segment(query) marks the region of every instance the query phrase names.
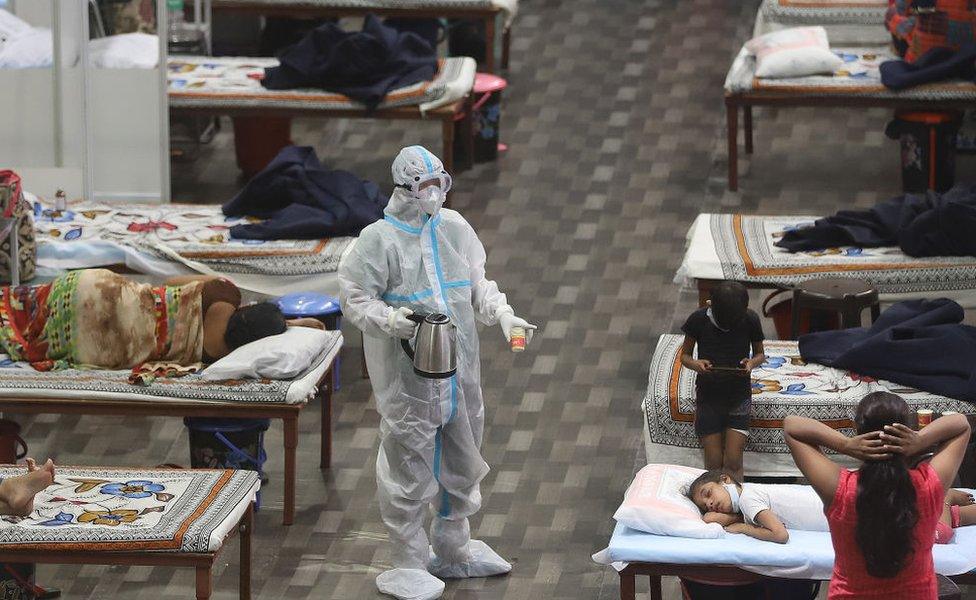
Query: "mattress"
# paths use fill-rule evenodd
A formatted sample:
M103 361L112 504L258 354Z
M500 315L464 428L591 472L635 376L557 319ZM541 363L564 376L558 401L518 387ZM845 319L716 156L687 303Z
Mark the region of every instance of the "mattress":
M773 245L785 230L811 225L819 216L761 216L702 214L696 218L688 234L689 243L675 281L688 283L694 279L732 280L769 287L789 287L808 279L832 277L848 277L870 281L882 295L882 300L889 301L916 298L949 297L968 308L976 306L976 257L939 257L917 258L909 257L895 247L868 248L840 247L808 252L791 253Z
M250 6L274 8L291 7L330 9L341 9L345 8L364 9L378 8L402 10L406 12L417 10L464 10L491 9L501 11L505 17L506 26L510 26L518 10L518 0L213 0L212 7L218 9L224 6Z
M884 24L884 19L889 0L763 0L758 12L754 30L754 36L788 28L807 26L823 26L826 30L831 44L853 44L884 45L890 41L890 36Z
M788 414L813 418L849 435L854 433L853 419L857 404L865 394L877 391L888 391L901 395L914 408L928 408L940 412L949 410L967 414L976 412L970 403L928 393L849 372L802 361L795 341L767 341L765 345L766 362L752 372L752 416L749 439L745 449L744 463L747 475L766 476L800 476L783 436L782 421ZM683 336L667 334L660 336L651 361L648 387L643 403L645 446L648 462L700 467L702 459L698 439L694 431L695 391L695 373L681 366L679 360Z
M54 484L36 495L33 513L26 517L3 516L0 520L0 549L11 551L149 551L186 553L213 552L220 549L225 538L240 521L260 486L258 474L252 471L217 470L79 468L57 467ZM23 468L1 467L0 476L7 477L26 472Z
M756 60L744 47L734 61L725 81L725 93L733 95L746 94L752 97L768 96L807 98L834 98L848 96L889 100L898 99L926 102L950 101L963 102L976 100L976 83L961 80L940 82L922 85L899 91L888 90L881 82L879 67L882 62L898 59L887 46L845 47L833 46L832 50L843 59L843 63L834 74L780 79L764 79L755 77Z
M343 341L340 331L333 331L321 351L302 375L291 380L247 379L224 381L206 381L199 373L173 378L157 378L148 385L135 385L128 382L130 371L68 369L45 372L36 371L24 363L12 363L6 355L0 354L0 404L4 397L25 399L36 398L103 400L126 402L186 402L252 404L302 404L314 397L321 379L340 351Z
M53 275L66 270L124 264L136 271L159 277L164 277L197 272L219 274L232 280L241 287L270 295L312 290L335 294L337 287L336 273L341 256L353 245L355 238L348 237L314 240L238 240L230 237L229 227L254 221L249 218L230 218L224 216L219 205L72 203L67 211L54 211L32 196L34 208L34 223L38 249L38 266L42 274Z
M620 563L643 562L666 564L731 565L767 576L803 579L829 580L833 569L834 554L829 532L790 531L790 540L786 545L757 540L741 534L729 534L722 538L712 539L696 539L654 535L634 530L617 523L607 549L592 556L596 562L622 567ZM976 525L956 529L954 538L950 544L937 544L933 546L935 572L949 576L971 572L976 566Z
M260 82L265 68L277 66L280 62L273 58L170 56L168 62L168 84L169 104L171 108L233 109L237 108L278 110L282 109L335 111L363 109L363 105L341 94L314 89L270 90L263 88ZM391 91L379 106L378 110L417 105L421 112L452 104L466 97L473 87L476 65L474 59L466 57L439 58L439 67L434 79Z

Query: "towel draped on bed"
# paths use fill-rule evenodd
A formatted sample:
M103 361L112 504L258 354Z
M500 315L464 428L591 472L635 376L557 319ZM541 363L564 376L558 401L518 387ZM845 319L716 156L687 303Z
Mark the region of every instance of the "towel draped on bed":
M163 361L187 365L200 362L202 354L202 286L196 282L181 286L154 287L135 282L103 268L69 272L44 285L0 288L0 349L14 360L29 362L37 371L82 366L121 369L130 368L148 361Z

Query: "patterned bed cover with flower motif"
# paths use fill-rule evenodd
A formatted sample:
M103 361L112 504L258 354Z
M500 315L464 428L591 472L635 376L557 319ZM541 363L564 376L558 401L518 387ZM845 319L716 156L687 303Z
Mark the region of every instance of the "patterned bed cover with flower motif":
M251 471L213 470L79 468L58 468L54 484L37 495L33 512L27 517L0 517L0 547L6 550L83 551L150 551L192 553L214 552L219 549L228 533L237 525L260 486L257 474ZM23 473L24 468L0 467L0 476L7 477Z
M24 362L14 362L6 355L0 353L0 402L4 398L45 398L150 402L163 403L170 402L231 403L244 405L260 403L277 404L302 404L310 400L318 390L319 383L338 355L343 343L342 332L333 331L320 352L312 361L304 373L290 380L259 379L207 380L199 372L187 372L178 376L163 376L144 380L145 385L138 385L130 381L131 370L64 369L53 371L37 371Z
M975 412L970 403L939 396L821 365L804 363L800 357L796 341L765 341L766 362L752 372L752 418L744 462L747 475L799 475L785 442L781 423L787 415L799 415L816 419L848 434L853 432L853 418L856 406L863 396L873 391L889 391L902 395L912 407L933 409L936 413L949 410L964 413ZM701 466L700 446L694 430L695 398L695 373L680 366L679 357L683 335L664 334L659 339L651 362L648 388L642 405L645 419L645 443L648 462Z
M848 247L830 248L819 251L791 253L774 245L785 231L813 224L817 216L756 216L721 214L702 214L697 217L688 234L688 245L677 279L733 280L746 283L785 288L807 279L830 277L850 277L870 281L883 294L900 297L950 297L970 307L976 299L976 257L937 257L917 258L909 257L896 247L866 248Z
M223 273L283 276L302 276L336 272L342 252L355 240L351 237L315 240L241 240L230 237L230 229L233 225L257 221L246 217L224 217L220 205L72 203L66 211L57 211L35 200L33 216L40 264L45 267L72 269L106 266L88 249L96 245L109 245L142 253L144 260L174 261L174 255Z

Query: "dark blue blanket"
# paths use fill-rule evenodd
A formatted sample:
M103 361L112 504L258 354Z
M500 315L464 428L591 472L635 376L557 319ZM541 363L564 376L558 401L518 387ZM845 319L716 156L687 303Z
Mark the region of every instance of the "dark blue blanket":
M373 15L367 15L361 32L345 32L336 23L327 23L311 31L299 42L283 51L279 58L281 66L266 69L262 85L271 90L315 87L342 94L365 104L368 110L373 110L391 90L433 79L437 71L436 51L425 39L413 32L398 32L395 28L385 25Z
M879 66L882 83L887 87L894 90L901 90L923 84L958 79L973 81L976 77L976 44L970 43L957 50L941 47L931 49L913 63L902 60L886 61Z
M326 169L319 161L312 147L288 146L281 150L272 162L246 184L241 192L221 208L226 216L252 216L267 219L261 223L233 226L230 231L233 238L266 240L281 239L315 239L336 236L355 236L366 226L381 218L388 199L375 183L361 179L346 171Z
M903 301L885 310L872 327L810 333L799 338L799 350L804 361L818 363L893 382L935 394L976 403L976 327L962 324L964 312L960 305L947 299Z
M883 202L868 210L844 210L831 217L818 219L812 227L798 229L786 232L775 244L792 252L813 250L841 246L873 247L897 246L909 256L976 256L976 185L955 187L944 194L929 192L925 195L904 195Z

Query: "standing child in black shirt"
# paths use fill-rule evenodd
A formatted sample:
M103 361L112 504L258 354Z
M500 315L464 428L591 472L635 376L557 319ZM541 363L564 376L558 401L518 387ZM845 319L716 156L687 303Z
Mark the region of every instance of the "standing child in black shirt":
M758 315L748 308L748 292L741 283L725 281L712 291L709 306L696 311L689 316L682 328L685 336L680 358L682 365L697 372L695 429L703 449L705 469L724 469L741 482L743 473L743 449L747 440L751 415L751 370L764 363L763 334ZM692 356L697 344L697 359Z

